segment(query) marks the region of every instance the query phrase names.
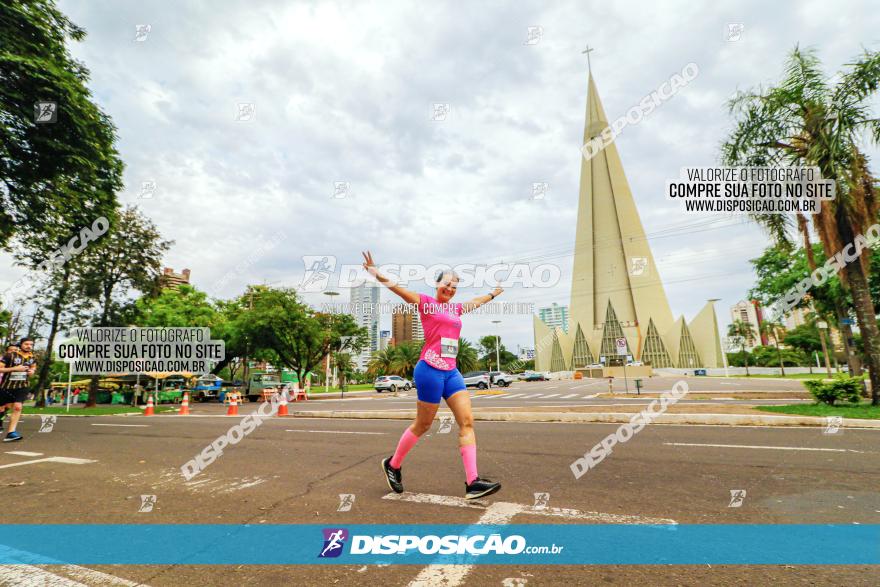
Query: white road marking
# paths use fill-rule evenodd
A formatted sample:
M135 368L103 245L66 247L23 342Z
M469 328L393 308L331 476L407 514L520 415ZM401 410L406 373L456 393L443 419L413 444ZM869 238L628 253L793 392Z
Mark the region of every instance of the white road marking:
M343 434L350 434L373 435L385 435L388 433L380 432L350 431L319 430L297 430L287 429L286 432L295 432L318 433Z
M570 394L562 396L561 397L560 399L565 399L575 397L579 395L580 394L575 393L574 394Z
M478 509L484 512L476 523L478 525L505 525L518 514L524 514L548 516L557 516L570 519L587 520L594 523L669 525L676 525L677 521L670 519L645 517L636 515L614 514L595 512L586 512L567 508L539 507L507 502L494 502L487 507L477 500L468 500L458 497L404 492L403 494L391 493L384 495L383 499ZM442 565L438 564L425 566L407 587L431 587L435 586L456 587L463 584L473 565Z
M546 387L546 389L555 389L558 387L556 386L548 386L550 387Z
M543 393L536 393L538 394L528 395L523 397L522 399L527 399L539 397L543 396Z
M88 585L54 574L34 566L26 565L0 565L0 584L5 585L13 585L17 587L88 587Z
M585 399L589 399L597 397L601 394L600 393L596 393L596 394L589 395L585 395L584 398Z
M68 457L49 457L45 458L19 462L0 466L0 469L8 468L46 462L54 462L66 464L77 464L77 465L97 462L96 460L72 458Z
M518 393L516 394L512 394L505 396L509 399L522 396L526 394L522 393Z
M132 587L147 587L145 584L131 581L92 569L75 565L65 565L60 568L74 579L88 580L88 585L95 586L102 586L107 585L111 586Z
M772 446L748 445L711 444L691 443L664 443L665 445L676 446L708 447L727 448L738 448L757 449L780 450L807 451L834 452L846 452L863 453L864 451L849 449L822 448L800 447Z
M115 427L149 427L149 425L143 424L140 425L136 424L111 424L93 423L92 426Z
M552 394L544 395L543 398L545 398L545 399L559 396L561 394L555 393L557 394Z
M6 454L10 454L14 455L31 457L42 456L43 453L23 451L6 451Z

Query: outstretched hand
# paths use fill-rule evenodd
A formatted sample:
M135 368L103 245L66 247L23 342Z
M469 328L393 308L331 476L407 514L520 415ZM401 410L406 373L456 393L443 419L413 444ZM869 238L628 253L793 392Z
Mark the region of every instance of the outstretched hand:
M363 268L369 273L374 276L376 276L378 272L370 252L366 251L367 252L362 252L364 259Z

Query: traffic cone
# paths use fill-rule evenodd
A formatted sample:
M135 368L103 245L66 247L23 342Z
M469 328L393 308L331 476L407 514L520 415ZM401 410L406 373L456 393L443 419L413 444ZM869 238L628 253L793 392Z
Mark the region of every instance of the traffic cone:
M152 395L150 395L147 401L147 405L144 414L146 416L153 416L154 414L154 408L153 399Z
M235 416L239 415L238 412L237 398L234 394L230 400L229 406L227 412L226 416Z
M183 398L179 412L179 415L190 415L189 406L189 396L188 392L184 392Z
M279 408L278 406L277 416L289 416L288 410L287 391L280 393Z

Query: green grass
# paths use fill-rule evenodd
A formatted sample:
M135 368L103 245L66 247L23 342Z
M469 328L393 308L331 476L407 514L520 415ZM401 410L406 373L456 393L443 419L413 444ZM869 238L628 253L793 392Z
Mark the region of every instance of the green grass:
M69 413L66 406L54 406L42 408L36 408L32 406L24 406L23 413L28 414L33 414L60 415L65 414L85 416L100 415L109 415L133 413L143 413L143 410L132 406L114 405L110 406L102 405L90 408L86 408L81 405L70 405ZM168 406L159 406L154 409L156 413L173 411L175 408Z
M868 403L861 403L859 404L842 404L831 406L824 404L804 404L773 406L756 406L756 408L763 411L797 415L822 417L827 416L842 416L846 418L871 419L880 419L880 406L873 406Z

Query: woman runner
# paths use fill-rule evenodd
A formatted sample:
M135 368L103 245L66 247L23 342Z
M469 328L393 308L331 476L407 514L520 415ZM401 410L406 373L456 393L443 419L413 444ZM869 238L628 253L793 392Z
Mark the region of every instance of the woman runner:
M449 303L455 294L459 278L452 270L442 271L436 276L436 298L413 292L397 285L378 271L369 251L363 253L364 259L363 267L380 282L408 303L417 305L424 332L425 341L413 375L417 391L417 414L413 423L403 432L393 456L383 459L381 464L389 488L398 493L403 493L401 466L405 456L431 426L442 398L453 413L459 428L459 444L466 477L465 499L475 499L493 494L502 487L499 483L478 477L476 459L476 444L470 398L461 374L456 367L456 360L462 314L473 310L497 297L503 290L499 287L489 294L479 296L466 303Z

